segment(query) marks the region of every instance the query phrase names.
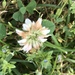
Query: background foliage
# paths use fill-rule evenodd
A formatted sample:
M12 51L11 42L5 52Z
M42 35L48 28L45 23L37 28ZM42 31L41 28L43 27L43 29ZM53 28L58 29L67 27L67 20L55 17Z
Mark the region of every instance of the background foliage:
M75 73L75 37L75 1L73 0L1 0L0 3L0 75L74 75ZM18 40L20 37L16 35L15 30L17 28L21 29L25 19L28 18L29 18L33 21L36 21L41 15L43 19L42 25L50 29L51 33L50 31L51 36L49 37L48 38L47 42L45 42L43 46L40 50L35 53L36 52L29 54L28 52L28 54L22 51L20 51L20 47L17 42L17 38Z

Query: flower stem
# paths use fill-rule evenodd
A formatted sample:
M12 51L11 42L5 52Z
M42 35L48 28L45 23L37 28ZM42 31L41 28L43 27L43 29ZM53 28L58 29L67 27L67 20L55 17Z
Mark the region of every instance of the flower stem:
M52 34L52 40L54 41L55 45L60 46L60 45L55 36Z

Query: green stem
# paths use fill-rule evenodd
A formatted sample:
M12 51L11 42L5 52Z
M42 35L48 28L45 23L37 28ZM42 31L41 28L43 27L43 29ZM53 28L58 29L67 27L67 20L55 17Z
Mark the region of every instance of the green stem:
M57 58L56 56L55 62L54 62L52 70L51 75L53 75L54 70L56 66Z
M67 51L66 51L59 46L53 44L49 42L45 42L45 44L44 42L45 46L50 47L56 49L60 50L59 51L64 53L67 54Z
M60 46L60 45L55 36L52 34L52 40L54 41L55 45Z
M6 45L6 43L1 40L0 41L1 43Z
M70 9L69 11L71 4L71 0L68 0L68 12L67 19L66 26L69 26L68 25L70 21ZM66 41L64 45L66 46L67 42L67 39L68 27L67 28L67 29L65 33L65 39Z
M71 4L71 0L68 0L68 11L67 20L66 24L67 26L70 21L70 9L69 11Z

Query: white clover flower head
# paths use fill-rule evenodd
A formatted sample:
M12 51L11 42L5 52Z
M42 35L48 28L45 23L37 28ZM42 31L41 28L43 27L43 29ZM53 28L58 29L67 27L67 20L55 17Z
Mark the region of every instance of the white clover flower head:
M22 46L24 47L21 49L27 53L31 50L33 49L31 48L37 49L41 48L39 47L43 45L42 44L46 41L48 36L50 36L47 34L51 31L47 28L46 27L42 27L41 22L42 24L42 18L39 18L35 23L33 20L33 23L30 19L26 18L28 19L25 19L25 23L23 25L23 29L22 27L23 31L22 31L18 29L16 29L16 33L23 38L21 39L23 40L19 40L18 43Z

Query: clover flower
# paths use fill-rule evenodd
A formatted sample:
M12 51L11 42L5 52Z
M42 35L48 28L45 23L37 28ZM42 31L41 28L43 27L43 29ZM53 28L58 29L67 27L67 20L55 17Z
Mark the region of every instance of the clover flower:
M27 18L25 21L24 25L23 23L23 29L22 27L23 31L22 31L18 29L16 29L16 33L23 38L21 39L23 40L19 40L18 43L22 46L23 46L22 50L26 52L26 53L30 51L31 49L32 51L32 48L36 49L36 50L40 48L41 45L42 47L42 44L46 41L48 36L50 36L48 34L50 31L48 28L42 27L41 22L42 24L42 18L39 18L35 23L33 20L33 22L29 19Z

